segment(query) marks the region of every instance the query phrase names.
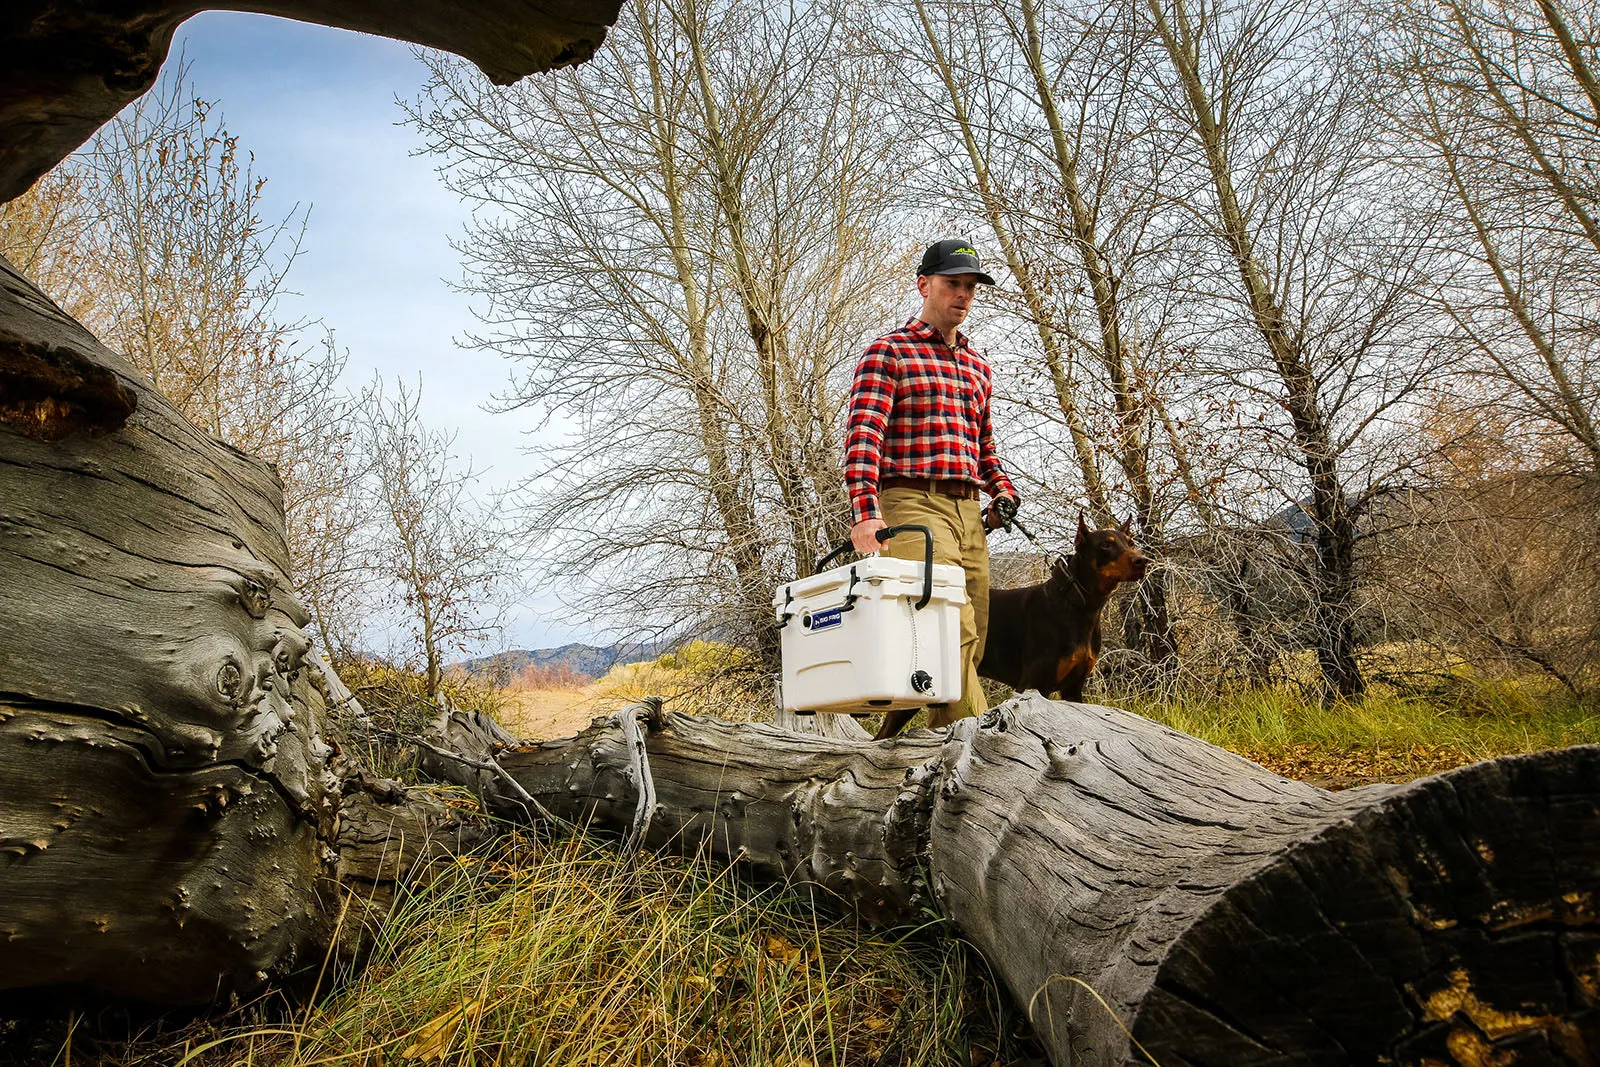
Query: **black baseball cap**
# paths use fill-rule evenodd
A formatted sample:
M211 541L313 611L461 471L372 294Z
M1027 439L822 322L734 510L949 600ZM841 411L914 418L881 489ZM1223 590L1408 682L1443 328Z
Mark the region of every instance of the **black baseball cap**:
M939 241L929 246L925 251L917 270L918 275L944 275L975 274L981 283L992 286L996 284L994 279L982 270L978 254L974 246L965 239L953 238Z

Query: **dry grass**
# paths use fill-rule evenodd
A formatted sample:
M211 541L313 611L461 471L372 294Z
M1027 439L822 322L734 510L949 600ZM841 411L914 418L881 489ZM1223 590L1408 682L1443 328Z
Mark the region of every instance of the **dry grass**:
M496 718L512 733L522 738L543 739L571 736L586 727L594 717L614 712L622 702L604 694L596 684L570 688L538 688L514 685L505 688L503 704L495 713Z
M773 704L749 653L725 644L697 641L652 661L616 666L597 682L576 688L507 687L494 713L505 728L518 736L539 739L569 736L586 728L595 716L608 715L647 696L662 696L671 710L714 716L731 722L769 718Z
M495 857L465 862L457 875L402 900L364 970L309 1004L259 1007L252 1022L200 1023L181 1033L116 1045L80 1030L60 1044L56 1061L178 1065L446 1064L655 1065L690 1067L921 1067L1033 1063L1037 1052L1007 1037L1007 1008L969 951L937 922L921 930L870 932L814 906L808 893L750 887L726 871L653 855L621 859L607 847L578 836L549 846L511 835Z

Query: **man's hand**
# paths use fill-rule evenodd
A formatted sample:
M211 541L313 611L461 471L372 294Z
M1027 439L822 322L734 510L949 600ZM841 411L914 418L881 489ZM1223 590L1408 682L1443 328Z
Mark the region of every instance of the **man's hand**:
M1015 520L1018 509L1018 502L1016 498L1008 495L994 498L986 510L984 518L984 526L987 531L1008 529Z
M882 547L875 535L879 531L887 528L887 524L880 518L873 518L864 520L854 525L851 531L851 542L856 551L864 555L874 553Z

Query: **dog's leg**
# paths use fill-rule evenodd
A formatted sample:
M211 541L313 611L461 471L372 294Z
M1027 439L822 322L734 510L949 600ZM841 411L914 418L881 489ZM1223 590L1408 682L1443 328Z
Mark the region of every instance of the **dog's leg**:
M1090 648L1080 648L1071 655L1060 659L1056 666L1057 680L1063 699L1073 702L1082 702L1085 683L1095 665L1096 657Z
M1060 685L1062 699L1072 702L1082 702L1086 681L1093 669L1093 659L1088 657L1086 661L1080 659L1062 679Z

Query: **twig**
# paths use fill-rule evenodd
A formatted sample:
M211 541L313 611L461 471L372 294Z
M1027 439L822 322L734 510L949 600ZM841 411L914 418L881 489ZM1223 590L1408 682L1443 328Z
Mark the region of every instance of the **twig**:
M520 801L531 807L538 816L567 829L577 829L575 824L552 813L535 798L495 760L478 761L452 750L441 748L419 738L375 727L371 732L392 738L398 741L415 744L436 754L473 768L493 773L510 786Z

